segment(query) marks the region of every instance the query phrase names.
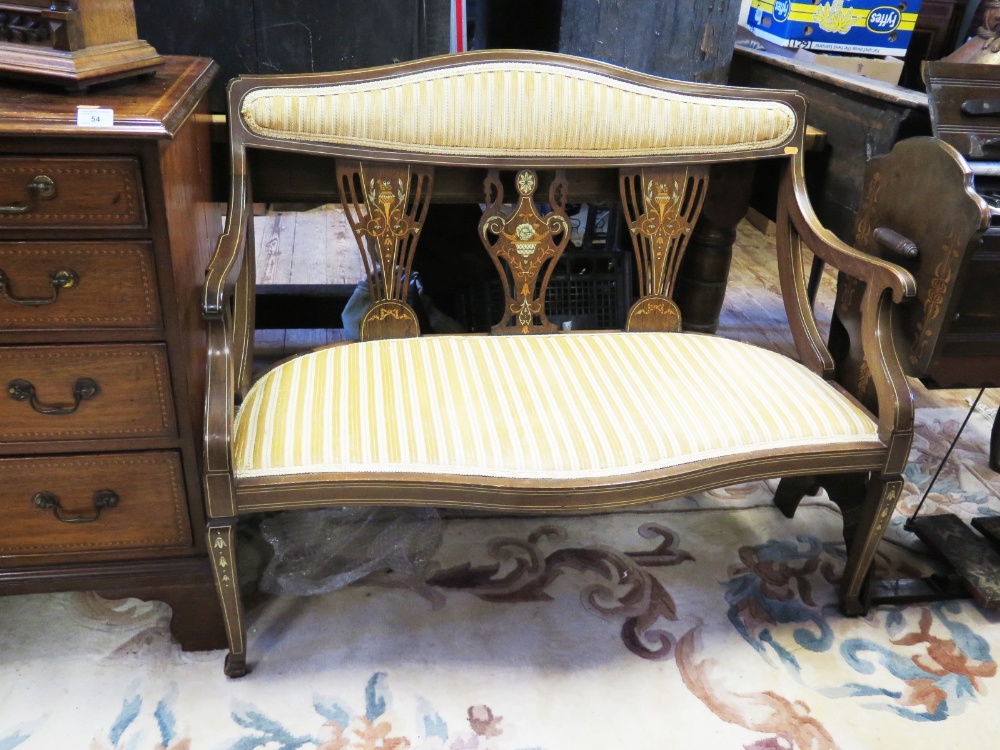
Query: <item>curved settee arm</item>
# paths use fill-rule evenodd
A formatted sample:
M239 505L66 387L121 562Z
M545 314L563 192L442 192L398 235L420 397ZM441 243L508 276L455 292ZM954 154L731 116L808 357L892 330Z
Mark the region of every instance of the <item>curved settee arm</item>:
M211 517L233 515L231 440L237 400L248 388L253 351L254 285L255 268L252 226L252 209L244 148L233 146L231 192L226 224L207 267L202 302L202 315L207 324L206 392L204 430L204 487L207 506Z
M202 302L202 313L205 320L221 319L226 301L231 298L242 265L243 255L248 239L248 222L252 220L252 212L249 203L245 151L234 149L230 199L225 229L220 236L206 270L206 277Z
M807 196L801 154L791 160L789 169L792 177L791 188L795 199L786 202L793 214L795 226L811 250L824 261L856 279L883 288L887 288L893 291L893 300L897 303L916 294L916 282L911 273L899 266L855 249L843 242L821 224Z
M889 446L885 469L886 473L900 473L905 466L912 436L913 416L913 398L894 342L892 318L895 305L916 294L916 281L908 271L894 264L858 251L840 240L820 223L809 201L805 185L801 153L792 157L782 179L779 197L776 240L781 288L790 327L799 356L804 365L828 380L836 379L834 361L821 337L807 296L803 265L802 242L820 259L847 275L864 283L865 289L861 307L861 331L862 347L867 367L866 375L874 386L877 398L877 414L880 438ZM861 388L844 387L860 400Z

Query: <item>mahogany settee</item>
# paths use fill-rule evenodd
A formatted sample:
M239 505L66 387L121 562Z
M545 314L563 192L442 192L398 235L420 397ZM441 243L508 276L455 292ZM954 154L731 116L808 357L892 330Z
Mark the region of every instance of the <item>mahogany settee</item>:
M241 514L359 504L445 507L547 514L611 509L759 478L783 477L775 502L789 516L810 486L821 485L842 510L848 555L839 595L842 612L857 616L868 607L868 569L901 490L912 430L913 402L890 335L894 304L915 293L913 277L893 264L855 251L820 225L806 196L803 171L804 101L798 93L675 82L580 58L521 51L469 53L370 69L327 74L242 76L228 86L233 185L227 222L207 271L203 309L209 332L204 464L209 546L230 643L225 672L234 677L246 672L246 634L235 566L235 525ZM255 273L252 228L252 155L262 149L321 158L358 240L374 302L361 323L361 341L322 348L281 363L251 386ZM671 298L679 262L706 198L713 167L762 158L784 163L776 224L781 289L799 361L735 340L681 332L679 309ZM436 180L452 180L458 169L484 184L479 235L501 278L507 307L490 335L420 335L417 318L406 302L407 280ZM561 332L546 317L544 297L549 274L570 236L566 204L575 182L597 174L616 185L635 251L640 296L630 310L625 331ZM878 407L870 412L854 397L860 383L839 382L807 300L801 245L863 284L861 335L866 363L862 388L874 384Z

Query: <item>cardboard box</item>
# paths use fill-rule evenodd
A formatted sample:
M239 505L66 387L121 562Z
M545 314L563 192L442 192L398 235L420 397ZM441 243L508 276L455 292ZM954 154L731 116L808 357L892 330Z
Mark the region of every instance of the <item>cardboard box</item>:
M857 56L830 54L814 54L806 50L797 50L793 58L845 72L862 76L894 85L898 84L904 65L902 58L895 57L873 58Z
M904 57L919 12L920 0L816 0L812 2L796 2L792 0L751 0L746 26L756 35L782 46L810 50L845 52L860 55L889 56Z

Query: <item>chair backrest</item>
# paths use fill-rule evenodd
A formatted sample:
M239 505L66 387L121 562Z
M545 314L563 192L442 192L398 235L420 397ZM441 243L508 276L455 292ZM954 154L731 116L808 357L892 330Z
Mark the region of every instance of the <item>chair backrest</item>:
M519 52L472 52L365 70L323 74L244 76L230 84L230 103L233 133L246 145L265 148L305 149L343 157L438 165L478 165L501 168L646 165L782 155L797 145L796 136L801 135L801 98L786 92L764 91L665 80L594 61L549 53Z
M591 60L529 51L490 51L434 58L385 67L328 74L243 76L230 83L229 99L234 178L230 222L248 222L250 185L247 173L247 149L302 152L335 157L336 189L358 240L375 304L361 323L362 338L417 335L417 317L406 303L406 282L433 190L435 167L485 168L484 212L479 234L495 263L504 287L505 315L493 331L533 333L554 330L545 313L544 298L549 276L570 235L566 207L575 169L617 169L621 202L636 252L642 299L629 315L630 329L679 329L679 312L670 297L679 263L708 191L709 165L736 160L772 158L798 154L802 147L805 104L800 94L668 81ZM552 209L544 213L538 207L542 196Z

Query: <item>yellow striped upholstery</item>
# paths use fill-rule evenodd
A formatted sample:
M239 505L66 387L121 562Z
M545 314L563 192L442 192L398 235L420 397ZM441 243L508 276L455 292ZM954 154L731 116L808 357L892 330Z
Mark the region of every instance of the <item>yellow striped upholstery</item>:
M789 140L796 128L795 112L780 101L716 99L674 93L548 63L522 62L472 62L442 69L348 84L252 89L242 100L241 113L249 131L261 136L444 155L483 156L609 157L616 156L742 152L779 146Z
M236 478L314 473L399 473L520 478L600 478L681 466L700 459L725 459L763 449L789 453L815 445L867 450L880 445L872 418L802 366L778 354L722 338L689 334L607 332L599 334L558 334L539 336L437 336L350 344L307 354L275 368L254 386L237 414L233 444Z

